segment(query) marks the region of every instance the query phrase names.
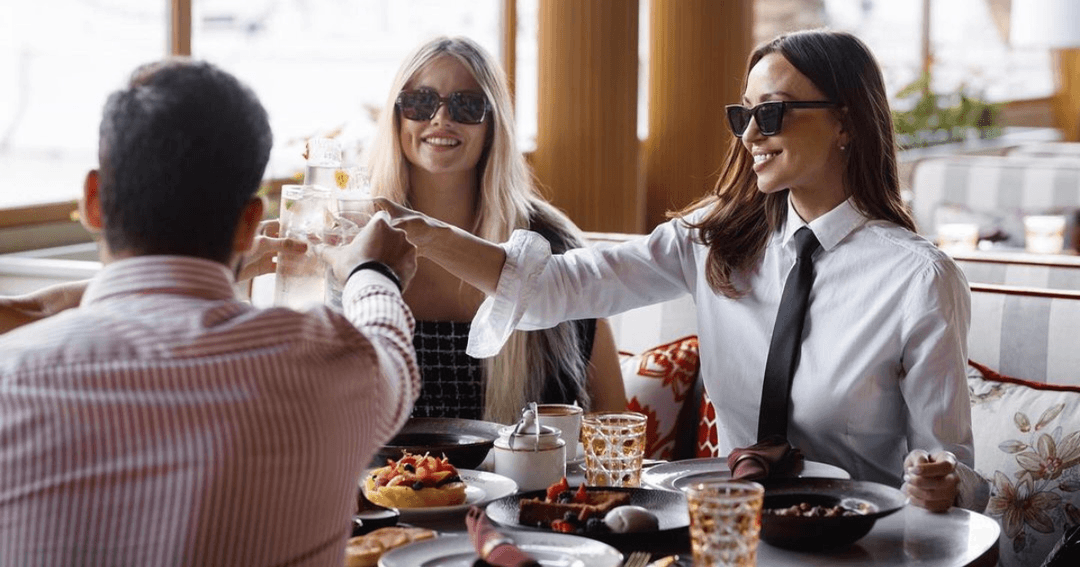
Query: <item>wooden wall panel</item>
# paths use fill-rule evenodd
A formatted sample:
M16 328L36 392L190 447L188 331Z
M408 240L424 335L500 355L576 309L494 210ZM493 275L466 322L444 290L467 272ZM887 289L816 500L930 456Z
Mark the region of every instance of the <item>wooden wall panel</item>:
M548 196L584 230L607 232L639 232L643 226L643 193L638 174L637 102L638 96L638 42L639 8L637 0L541 0L539 7L538 45L539 53L537 149L531 157L534 169Z
M1054 57L1057 75L1057 83L1058 91L1054 99L1054 106L1055 122L1062 132L1065 141L1080 142L1080 48L1056 50Z
M649 136L644 145L647 195L646 230L664 221L666 211L682 208L714 186L717 171L731 137L724 118L724 105L740 101L745 61L752 48L753 0L652 0L650 22Z

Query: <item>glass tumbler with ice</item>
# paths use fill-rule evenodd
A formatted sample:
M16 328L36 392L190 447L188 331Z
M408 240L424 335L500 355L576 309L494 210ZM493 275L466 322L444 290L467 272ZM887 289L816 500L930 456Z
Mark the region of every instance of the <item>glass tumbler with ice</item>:
M325 302L326 269L315 255L313 246L321 243L336 224L336 202L331 192L320 187L308 185L286 185L282 189L279 223L281 236L304 241L310 245L305 253L283 252L278 255L276 274L274 304L300 309Z

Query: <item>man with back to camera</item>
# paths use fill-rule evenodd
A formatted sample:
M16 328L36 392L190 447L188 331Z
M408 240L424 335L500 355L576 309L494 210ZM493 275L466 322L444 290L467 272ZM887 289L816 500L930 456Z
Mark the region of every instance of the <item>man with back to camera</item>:
M303 312L280 308L259 310L233 298L233 257L249 248L264 210L256 193L268 159L272 138L266 113L254 94L233 77L210 64L177 59L137 68L127 86L108 97L100 127L99 170L87 174L82 218L91 230L101 230L103 270L91 280L79 306L0 335L0 565L341 565L362 468L406 420L420 387L411 339L413 320L399 293L415 272L415 248L378 214L348 246L319 251L343 285L344 314L322 306Z

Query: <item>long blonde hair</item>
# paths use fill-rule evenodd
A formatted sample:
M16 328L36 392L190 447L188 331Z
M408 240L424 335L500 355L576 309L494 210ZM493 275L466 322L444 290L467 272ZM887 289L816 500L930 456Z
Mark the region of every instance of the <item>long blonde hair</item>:
M516 144L513 110L507 80L501 68L485 50L470 39L462 37L438 37L420 46L405 60L394 79L367 157L373 193L408 206L409 170L400 142L400 116L395 107L396 96L432 61L443 56L453 57L472 73L492 106L485 148L476 167L482 171L474 225L467 228L474 234L492 242L505 242L516 228L536 229L564 242L552 242L555 253L581 245L580 232L567 218L539 195L531 172ZM564 323L546 331L515 332L500 353L484 363L485 389L484 418L491 421L515 422L526 402L539 400L548 379L556 380L560 369L575 380L573 397L587 409L589 400L585 384L587 367L582 356L576 325Z

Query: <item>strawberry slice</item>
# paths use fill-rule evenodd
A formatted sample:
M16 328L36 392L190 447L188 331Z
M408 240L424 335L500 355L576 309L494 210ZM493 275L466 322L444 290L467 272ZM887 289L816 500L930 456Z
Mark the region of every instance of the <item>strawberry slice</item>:
M550 502L556 502L558 495L565 491L569 490L568 481L564 475L560 481L548 487L546 494L546 500Z
M574 503L585 503L587 500L587 496L586 487L583 482L579 487L571 501Z

